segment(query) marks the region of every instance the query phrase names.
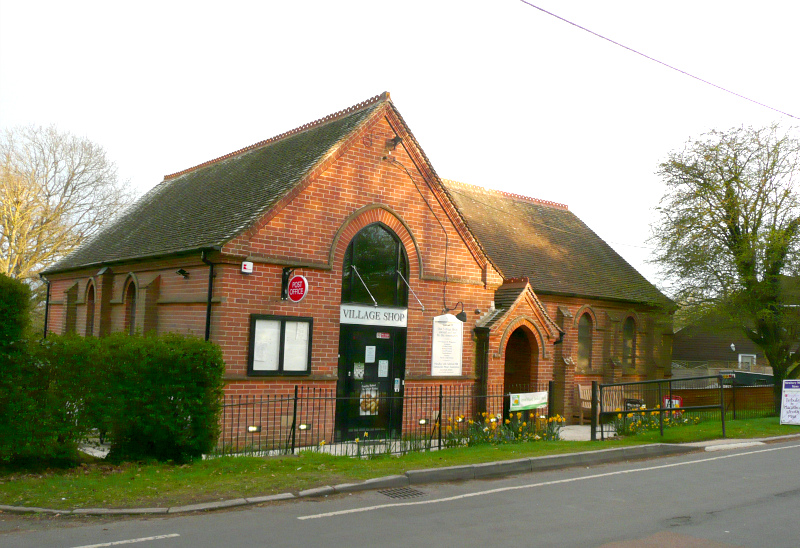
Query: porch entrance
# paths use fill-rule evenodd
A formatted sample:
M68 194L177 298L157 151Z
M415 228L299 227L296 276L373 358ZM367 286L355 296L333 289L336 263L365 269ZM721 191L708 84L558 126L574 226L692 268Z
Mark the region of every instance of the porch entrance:
M402 410L405 370L406 329L397 327L357 325L341 325L339 348L339 379L337 387L336 436L340 442L364 437L366 431L370 439L376 439L399 436L402 425Z
M535 390L539 381L538 374L538 345L535 337L527 328L519 327L512 333L507 342L505 352L504 377L504 392L525 392Z

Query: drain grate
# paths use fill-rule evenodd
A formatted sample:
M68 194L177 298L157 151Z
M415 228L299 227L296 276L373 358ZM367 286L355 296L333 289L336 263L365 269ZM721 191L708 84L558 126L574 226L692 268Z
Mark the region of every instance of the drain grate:
M426 495L425 493L416 489L405 487L396 488L380 490L378 492L388 497L396 499L405 499L418 497Z

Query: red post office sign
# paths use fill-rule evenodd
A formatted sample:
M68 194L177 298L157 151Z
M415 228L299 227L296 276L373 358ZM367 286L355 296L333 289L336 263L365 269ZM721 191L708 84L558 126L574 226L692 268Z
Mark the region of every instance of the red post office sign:
M288 298L293 302L299 302L308 294L309 286L307 279L301 275L295 275L289 280L288 287Z

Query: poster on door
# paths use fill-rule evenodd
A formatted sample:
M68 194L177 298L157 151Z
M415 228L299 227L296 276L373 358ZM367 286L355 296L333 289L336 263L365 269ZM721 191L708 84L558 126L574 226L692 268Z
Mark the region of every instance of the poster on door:
M378 413L378 384L362 384L361 389L359 411L360 416L376 416Z
M365 372L365 363L353 363L353 378L356 380L363 380Z

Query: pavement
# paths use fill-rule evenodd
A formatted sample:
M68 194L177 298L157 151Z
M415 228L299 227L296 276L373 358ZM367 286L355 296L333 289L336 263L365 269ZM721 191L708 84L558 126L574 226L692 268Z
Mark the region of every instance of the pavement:
M70 510L0 505L0 511L14 513L34 513L68 515L117 515L172 514L212 510L310 497L316 497L370 490L386 489L441 482L493 478L581 466L589 466L631 460L660 457L699 451L715 451L762 445L768 442L800 437L796 435L756 439L726 439L680 444L652 444L537 457L531 457L487 463L408 471L401 475L384 476L359 482L318 487L297 492L235 499L181 506L148 508L82 508ZM563 427L560 435L564 441L588 441L590 437L590 425L572 425Z

